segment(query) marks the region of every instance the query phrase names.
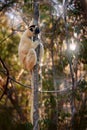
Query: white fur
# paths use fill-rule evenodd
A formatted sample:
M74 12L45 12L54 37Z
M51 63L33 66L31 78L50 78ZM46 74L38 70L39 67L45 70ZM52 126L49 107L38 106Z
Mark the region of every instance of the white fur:
M39 57L40 61L39 59L40 62L44 52L44 49L42 43L41 44L40 41L41 40L37 40L34 42L32 41L30 37L33 37L34 36L33 32L31 32L28 28L23 34L20 41L18 49L18 52L20 61L24 66L27 70L32 70L34 66L37 62L37 56L35 51L35 47L36 49L39 44L40 44L40 58Z

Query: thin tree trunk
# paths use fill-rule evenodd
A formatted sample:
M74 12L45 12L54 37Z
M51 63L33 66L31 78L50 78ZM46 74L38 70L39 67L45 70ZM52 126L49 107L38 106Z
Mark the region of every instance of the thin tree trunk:
M39 130L38 122L39 120L39 110L38 106L39 108L38 103L38 65L37 63L34 67L32 74L33 78L33 130ZM34 12L34 24L37 25L38 25L39 12L37 0L34 0L34 6L33 4ZM39 56L40 48L40 44L36 49L37 57L37 61L39 61ZM38 40L38 36L36 36L33 38L34 42L37 38Z
M80 0L83 11L84 9L85 17L83 18L87 19L87 0Z
M56 78L55 76L56 72L54 64L54 55L53 46L51 52L52 61L52 65L53 79L53 83L55 91L57 91ZM56 102L56 106L55 110L56 108L55 118L54 122L56 127L55 130L58 130L58 93L55 93Z
M75 129L74 119L76 111L75 106L75 95L74 97L75 89L75 82L74 75L72 67L72 59L70 54L69 53L69 48L68 35L69 32L68 31L67 18L66 20L67 12L67 0L65 0L63 1L64 7L64 15L65 29L66 37L67 51L67 56L69 64L70 71L72 83L72 89L71 102L71 114L72 112L71 122L72 130L76 130Z

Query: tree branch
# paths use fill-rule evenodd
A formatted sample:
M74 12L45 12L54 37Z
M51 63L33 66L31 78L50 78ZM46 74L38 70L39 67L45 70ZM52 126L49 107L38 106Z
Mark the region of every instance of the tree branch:
M9 80L9 71L5 64L1 58L0 56L0 61L6 72L6 74L5 74L7 77L6 82L4 86L4 90L1 96L0 97L0 102L1 100L2 99L4 95L8 95L7 96L16 110L17 111L19 115L21 120L23 121L27 121L27 119L24 115L21 108L18 104L18 98L14 89L12 88L14 87L8 88ZM15 98L13 98L13 92L15 94Z
M9 73L8 69L5 64L1 58L0 56L0 61L2 65L6 71L6 73L7 77L6 82L4 86L4 90L1 96L0 97L0 102L1 100L6 93L9 82Z

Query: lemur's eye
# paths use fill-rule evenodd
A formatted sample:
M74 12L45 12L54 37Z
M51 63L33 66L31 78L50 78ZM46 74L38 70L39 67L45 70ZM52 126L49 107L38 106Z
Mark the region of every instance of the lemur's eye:
M31 28L30 29L33 33L33 28Z

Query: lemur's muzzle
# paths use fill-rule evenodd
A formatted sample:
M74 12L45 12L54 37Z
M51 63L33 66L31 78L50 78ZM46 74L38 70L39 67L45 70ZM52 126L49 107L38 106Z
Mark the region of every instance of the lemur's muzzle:
M35 34L39 34L40 32L40 31L39 27L36 27L35 30Z

